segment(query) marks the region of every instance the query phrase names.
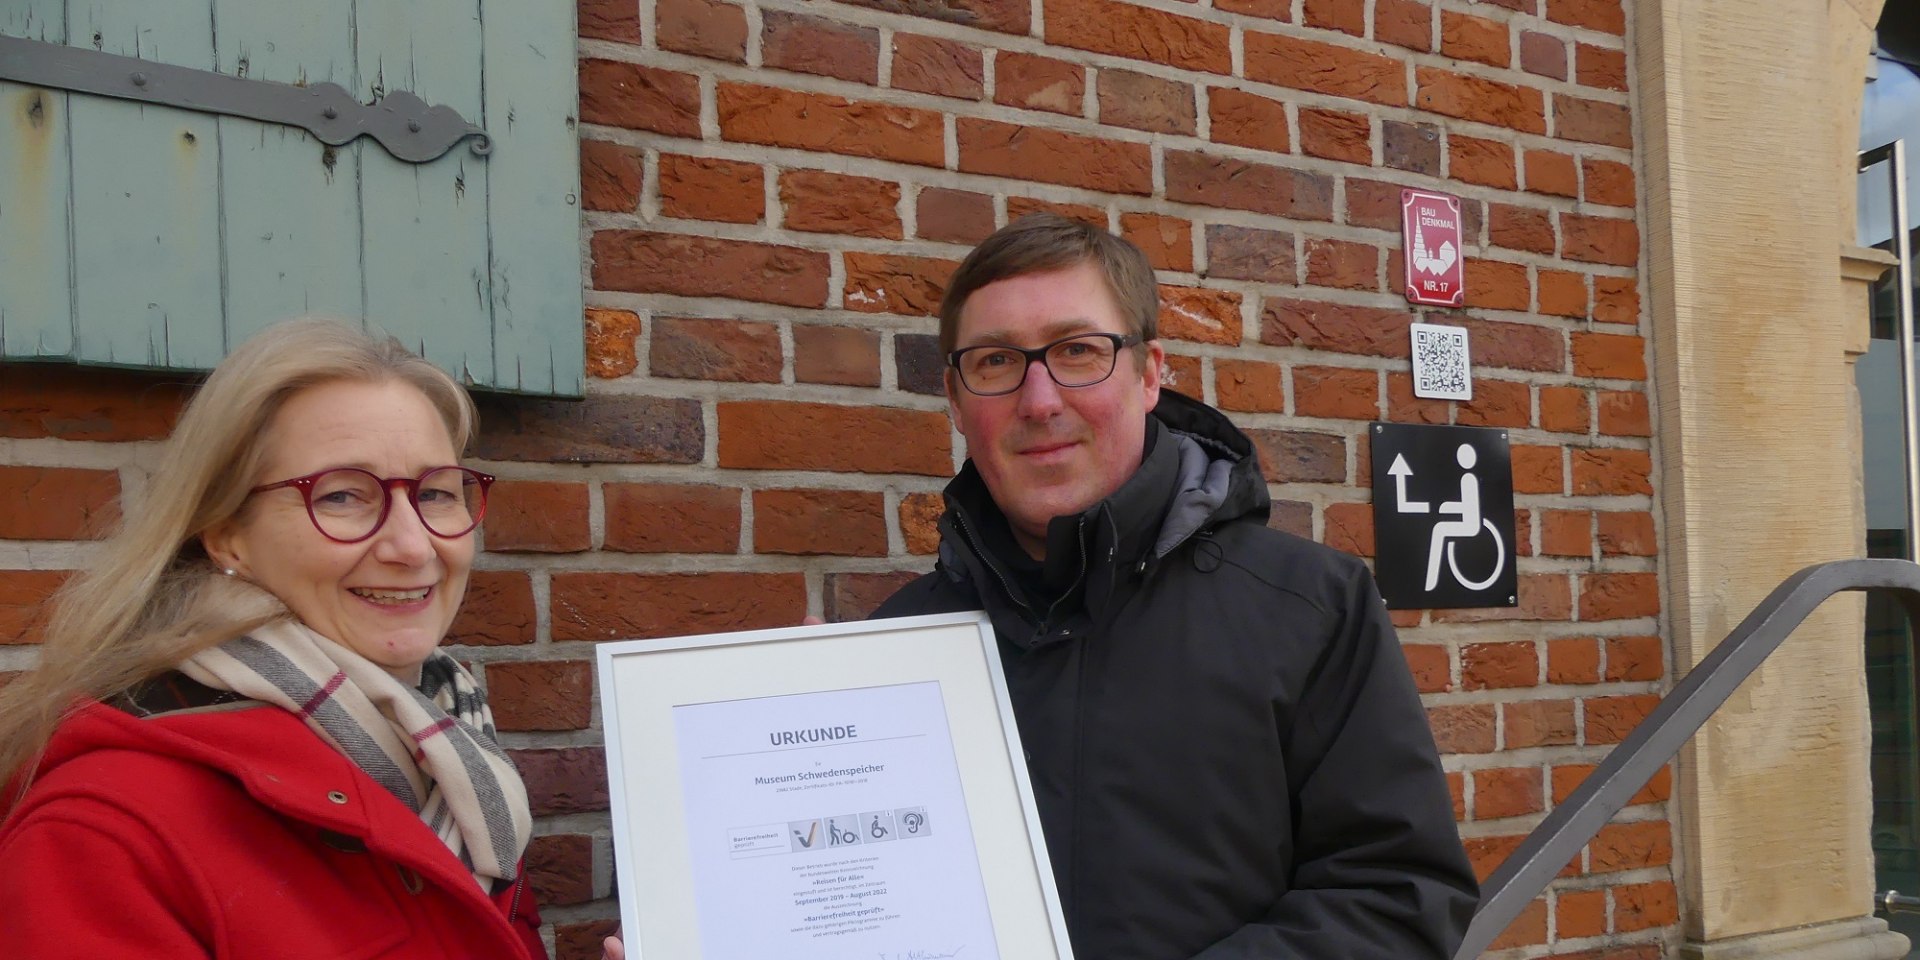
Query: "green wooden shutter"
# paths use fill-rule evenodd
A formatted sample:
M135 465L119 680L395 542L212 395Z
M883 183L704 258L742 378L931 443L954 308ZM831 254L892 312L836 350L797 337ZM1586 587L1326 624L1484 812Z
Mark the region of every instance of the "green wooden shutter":
M55 359L123 366L205 370L252 333L281 319L310 313L364 319L476 387L549 395L580 395L583 375L573 4L495 0L14 0L0 7L0 34L282 84L338 83L365 104L399 90L451 107L490 134L492 151L481 157L462 144L428 164L404 163L368 138L331 148L299 128L0 81L0 359Z

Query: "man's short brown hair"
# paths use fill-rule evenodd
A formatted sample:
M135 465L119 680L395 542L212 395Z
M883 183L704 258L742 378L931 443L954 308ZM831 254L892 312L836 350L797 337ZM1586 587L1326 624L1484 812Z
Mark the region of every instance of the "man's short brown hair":
M973 249L951 277L940 306L939 348L943 356L956 349L961 308L974 291L995 282L1028 274L1064 269L1090 262L1097 266L1127 323L1128 331L1143 342L1156 339L1159 298L1153 270L1144 253L1130 242L1093 225L1051 213L1041 212L1026 215L994 233Z

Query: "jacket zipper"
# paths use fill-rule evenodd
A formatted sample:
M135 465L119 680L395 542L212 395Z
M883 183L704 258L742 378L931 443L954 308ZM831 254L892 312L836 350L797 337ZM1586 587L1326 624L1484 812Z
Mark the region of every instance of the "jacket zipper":
M993 574L1005 593L1012 602L1037 623L1040 619L1012 588L1010 584L989 555L979 544L965 518L964 512L956 507L952 512L956 522L973 552Z
M518 907L526 880L524 869L516 879L507 919L510 925L516 921Z

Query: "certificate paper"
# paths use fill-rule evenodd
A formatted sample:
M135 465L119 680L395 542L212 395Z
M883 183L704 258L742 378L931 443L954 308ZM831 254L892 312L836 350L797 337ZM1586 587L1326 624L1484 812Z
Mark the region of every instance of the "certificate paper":
M703 952L712 958L777 956L790 960L838 960L845 957L997 958L993 932L938 682L917 683L674 707Z

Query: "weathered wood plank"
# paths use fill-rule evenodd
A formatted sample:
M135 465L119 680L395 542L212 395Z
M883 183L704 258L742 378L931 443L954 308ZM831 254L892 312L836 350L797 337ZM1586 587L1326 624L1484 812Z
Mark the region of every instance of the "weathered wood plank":
M494 370L486 222L488 160L473 155L464 144L430 164L405 164L372 147L363 151L361 175L367 317L371 325L394 334L464 380L488 385ZM479 0L362 0L357 5L359 97L370 101L390 90L410 90L431 104L447 104L468 118L481 117L481 26Z
M224 322L221 301L216 122L211 115L87 96L71 100L75 297L78 357L84 361L133 366L210 367L224 355ZM85 43L111 53L208 70L214 63L209 0L88 0L69 5L69 43Z
M229 349L267 325L289 317L313 314L358 320L364 308L358 180L362 143L332 149L298 128L222 116L218 121L226 287L223 296ZM213 0L217 70L226 74L282 83L335 83L354 90L353 0L303 0L294 4L251 0Z
M0 357L72 358L74 341L69 244L71 236L71 194L68 95L55 91L0 82ZM0 34L54 43L65 43L64 9L61 0L24 0L0 8Z
M485 126L495 141L489 159L488 202L493 279L492 298L495 357L494 384L503 389L546 394L579 395L583 390L584 358L578 201L579 182L573 16L547 5L508 0L490 0L482 9L485 44Z

